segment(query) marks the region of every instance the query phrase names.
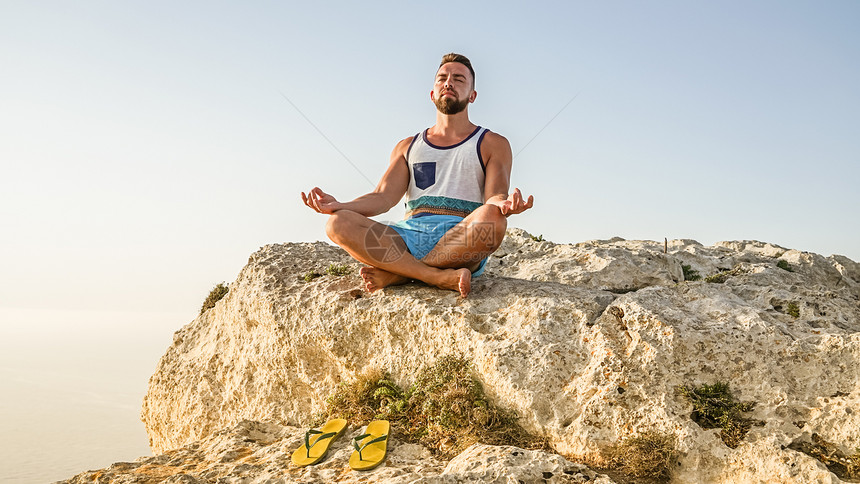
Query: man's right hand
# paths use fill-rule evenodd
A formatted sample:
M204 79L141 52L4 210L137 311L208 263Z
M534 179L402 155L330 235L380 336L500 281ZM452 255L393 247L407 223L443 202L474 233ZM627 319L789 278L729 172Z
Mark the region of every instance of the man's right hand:
M303 203L318 213L327 214L331 214L341 208L342 204L335 199L332 195L327 194L317 187L315 187L306 194L301 192Z

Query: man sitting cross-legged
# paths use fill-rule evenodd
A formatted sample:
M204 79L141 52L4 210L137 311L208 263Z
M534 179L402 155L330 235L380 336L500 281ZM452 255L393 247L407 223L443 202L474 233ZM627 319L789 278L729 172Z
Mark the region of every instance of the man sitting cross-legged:
M326 228L327 235L354 258L367 265L359 271L369 292L415 279L437 287L458 291L464 297L470 292L472 276L480 275L488 257L501 245L507 225L507 216L525 211L533 205L532 195L526 202L518 188L509 194L512 153L508 141L502 136L473 124L468 118L468 105L475 101L474 72L468 58L458 54L447 54L442 59L430 97L437 108L436 125L398 143L392 153L389 166L375 190L352 201L343 203L316 187L301 196L304 203L317 212L330 215ZM367 218L387 212L406 194L406 219L391 225L382 224Z

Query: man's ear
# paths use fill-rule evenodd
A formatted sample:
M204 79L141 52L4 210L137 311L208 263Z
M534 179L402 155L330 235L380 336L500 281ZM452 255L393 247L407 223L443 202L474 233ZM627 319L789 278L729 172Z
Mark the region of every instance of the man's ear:
M430 93L430 97L431 101L435 103L435 94L433 90L431 90Z
M470 103L474 103L477 96L477 91L474 91L474 89L470 95L469 100Z

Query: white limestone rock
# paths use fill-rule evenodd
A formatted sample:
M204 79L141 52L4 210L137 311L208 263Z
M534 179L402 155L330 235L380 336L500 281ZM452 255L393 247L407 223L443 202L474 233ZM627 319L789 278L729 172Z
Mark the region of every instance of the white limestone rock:
M486 271L495 275L533 281L555 282L573 286L606 290L612 292L625 292L655 285L673 284L684 279L678 260L659 251L657 244L629 243L623 239L617 238L606 241L590 241L574 245L556 244L546 241L536 241L527 233L519 229L512 229L499 249L488 262ZM617 278L618 274L625 274L624 278Z
M855 262L845 256L839 255L831 255L828 259L831 264L845 277L856 282L860 283L860 263Z
M480 444L474 444L450 461L440 476L426 477L411 482L418 484L436 484L466 482L495 483L499 484L512 482L579 483L609 484L615 482L607 476L596 473L584 465L571 462L559 455L540 451L526 450L510 446L495 446Z
M499 405L517 411L526 430L547 438L558 452L575 457L589 456L622 439L650 429L675 434L679 439L680 460L671 473L676 482L738 482L741 467L762 476L795 476L791 482L818 482L819 462L786 447L812 432L847 449L860 447L860 430L855 409L860 409L860 290L857 264L841 256L823 257L754 241L722 242L710 248L689 240L671 241L665 254L663 242L612 240L565 244L537 241L522 230L512 229L501 248L488 261L486 275L476 279L469 297L413 283L369 294L362 291L357 264L341 250L323 243L270 245L253 254L222 301L177 333L151 379L142 414L155 453L178 448L248 418L304 426L337 384L371 366L386 369L400 385L407 385L418 370L441 355L459 353L470 359L487 395ZM737 450L726 447L713 430L702 429L690 419L692 408L678 393L678 386L727 381L739 399L757 403L749 417L763 421ZM323 272L329 263L350 264L354 274L340 277L326 275L305 283L302 276L309 271ZM725 283L684 282L681 264L691 265L703 278L725 270ZM779 259L787 261L793 273L776 266Z
M539 451L530 451L508 446L502 447L475 444L449 463L436 460L425 447L405 443L392 436L386 461L374 470L362 472L352 470L348 463L353 450L351 441L363 428L351 428L342 436L333 442L326 457L316 465L299 468L291 463L291 452L302 444L304 429L246 420L200 440L157 456L140 458L134 462L120 462L101 470L85 472L60 483L67 484L101 483L126 484L173 483L177 484L232 483L346 483L372 482L383 484L425 483L466 484L477 482L537 482L613 484L612 479L594 472L582 465L570 462L558 455Z

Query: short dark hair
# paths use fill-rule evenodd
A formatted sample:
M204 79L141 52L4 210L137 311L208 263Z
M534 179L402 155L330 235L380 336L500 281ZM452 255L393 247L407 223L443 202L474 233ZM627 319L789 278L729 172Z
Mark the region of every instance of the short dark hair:
M443 55L439 68L448 63L453 62L461 63L467 67L473 77L472 82L473 88L475 84L475 74L474 70L470 61L466 56L452 52L447 54Z

